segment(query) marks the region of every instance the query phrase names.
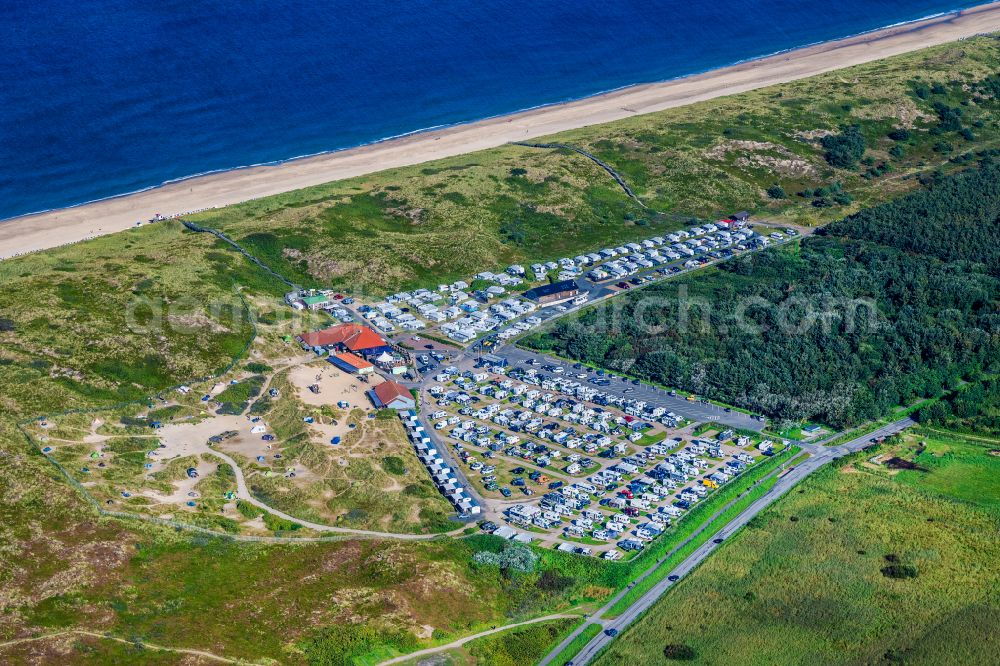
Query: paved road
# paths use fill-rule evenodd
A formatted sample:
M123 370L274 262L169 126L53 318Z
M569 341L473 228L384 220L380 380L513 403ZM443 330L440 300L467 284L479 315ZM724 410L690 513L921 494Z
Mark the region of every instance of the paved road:
M737 516L717 534L716 538L726 539L745 525L811 473L835 459L863 449L871 444L871 439L890 436L916 424L909 418L904 418L836 447L823 447L815 444L802 446L811 456L797 465L777 482L772 488ZM617 617L605 620L603 616L628 590L622 591L591 617L591 621L601 624L604 629L616 629L621 632L660 599L675 583L669 580L669 576L678 576L682 578L694 569L720 546L712 539L701 546ZM613 638L602 632L588 643L572 660L576 666L590 663L601 651L609 645ZM584 627L580 627L555 648L538 665L547 666L582 632ZM650 574L660 566L651 569L646 575Z
M668 391L643 382L636 386L628 380L616 379L608 386L595 386L598 390L610 394L655 403L696 422L715 421L731 427L759 431L766 427L766 421L758 420L747 414L735 410L728 412L723 408L716 405L690 401L678 396L670 396ZM560 377L571 377L576 380L575 374L579 374L579 370L573 370L572 363L554 357L508 345L497 350L495 354L506 358L510 364L523 363L532 358L545 365L558 365L567 369ZM587 379L595 375L589 374ZM577 381L588 382L582 379Z

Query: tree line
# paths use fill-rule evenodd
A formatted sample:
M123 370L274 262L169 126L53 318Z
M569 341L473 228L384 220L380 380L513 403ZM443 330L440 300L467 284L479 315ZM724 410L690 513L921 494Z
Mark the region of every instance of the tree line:
M663 384L685 389L788 421L817 420L841 428L884 415L894 407L935 395L983 372L1000 358L1000 249L1000 167L986 163L973 171L940 179L933 187L855 214L802 241L800 247L777 248L741 257L686 282L670 281L622 296L529 338L528 344Z

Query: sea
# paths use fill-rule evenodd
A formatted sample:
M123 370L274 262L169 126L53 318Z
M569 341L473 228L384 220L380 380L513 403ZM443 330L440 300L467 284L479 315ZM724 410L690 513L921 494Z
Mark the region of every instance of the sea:
M931 16L978 3L955 0L419 0L372 1L316 0L3 0L0 11L0 219L133 192L194 175L291 159L578 98L639 83L667 80L786 50Z

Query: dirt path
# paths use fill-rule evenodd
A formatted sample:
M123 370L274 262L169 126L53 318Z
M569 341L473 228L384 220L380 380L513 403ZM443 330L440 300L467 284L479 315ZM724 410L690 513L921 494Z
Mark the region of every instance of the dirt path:
M284 519L295 522L316 531L379 537L383 538L407 540L426 540L446 536L453 536L461 533L467 526L462 526L451 531L437 534L410 534L374 531L330 526L301 519L278 510L254 498L249 491L243 472L235 460L217 449L211 449L212 453L222 459L233 469L237 484L237 497L259 508Z
M107 634L83 630L72 630L58 632L8 641L0 644L0 650L16 645L31 642L51 639L67 635L73 635L84 636L113 641L131 646L139 645L146 649L184 654L201 657L213 661L229 664L251 664L259 662L249 662L243 659L237 660L231 659L205 651L183 648L173 648L141 641L137 642L116 637Z
M495 628L465 637L448 644L422 650L381 662L378 666L387 666L402 663L450 649L460 647L470 641L518 627L552 620L582 617L577 614L553 614Z

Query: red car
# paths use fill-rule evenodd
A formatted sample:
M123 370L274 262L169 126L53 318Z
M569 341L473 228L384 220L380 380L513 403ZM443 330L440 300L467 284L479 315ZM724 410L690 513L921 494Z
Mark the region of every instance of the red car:
M630 285L628 283L624 282L620 282L616 284L617 287L624 290L626 289L630 289Z

